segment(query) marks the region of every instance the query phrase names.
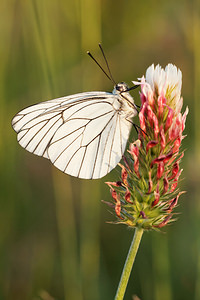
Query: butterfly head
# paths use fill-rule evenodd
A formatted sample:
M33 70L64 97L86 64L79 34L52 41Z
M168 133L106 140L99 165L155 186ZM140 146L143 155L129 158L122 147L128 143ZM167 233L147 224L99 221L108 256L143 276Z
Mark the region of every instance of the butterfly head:
M128 86L125 82L121 82L115 85L115 90L119 93L125 92L130 88Z

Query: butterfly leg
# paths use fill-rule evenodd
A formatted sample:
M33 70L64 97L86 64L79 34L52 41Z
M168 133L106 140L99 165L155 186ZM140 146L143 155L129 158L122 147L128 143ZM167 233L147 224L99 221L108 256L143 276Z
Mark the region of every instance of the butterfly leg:
M132 122L134 121L130 120L127 116L126 120L131 123L134 127L138 135L140 129L140 131L141 131L147 136L146 132L143 130L142 130L140 126Z

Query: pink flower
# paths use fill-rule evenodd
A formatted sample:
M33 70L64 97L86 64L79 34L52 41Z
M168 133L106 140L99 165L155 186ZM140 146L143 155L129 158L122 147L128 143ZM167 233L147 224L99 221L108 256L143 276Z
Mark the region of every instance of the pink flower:
M145 229L161 228L169 223L173 220L173 211L176 207L181 193L177 188L178 182L181 174L180 163L185 152L179 150L184 137L183 132L188 112L187 107L183 115L181 111L183 103L181 95L182 75L181 70L169 63L165 69L153 65L148 68L145 74L137 84L141 84L141 91L140 95L141 101L141 106L139 114L140 128L138 136L138 140L130 144L129 149L124 158L124 165L120 165L122 169L122 180L108 184L116 187L110 189L115 203L115 210L119 223L123 223L133 227L141 227Z

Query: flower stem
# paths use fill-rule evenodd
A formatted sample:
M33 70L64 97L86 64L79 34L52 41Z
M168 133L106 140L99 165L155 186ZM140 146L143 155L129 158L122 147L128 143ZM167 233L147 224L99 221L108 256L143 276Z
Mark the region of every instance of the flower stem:
M115 298L115 300L122 300L124 297L125 292L132 268L134 262L139 246L142 237L143 231L143 229L141 228L136 228L135 230L133 239L129 250L128 254L123 270L119 284Z

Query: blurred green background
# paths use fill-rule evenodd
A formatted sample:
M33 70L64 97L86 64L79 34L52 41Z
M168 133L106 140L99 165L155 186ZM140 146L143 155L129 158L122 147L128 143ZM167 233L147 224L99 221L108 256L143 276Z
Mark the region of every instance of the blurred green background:
M183 86L184 110L187 104L190 110L185 131L187 137L183 143L186 150L182 165L184 169L180 188L188 192L181 196L178 209L178 220L160 233L150 232L144 234L125 297L131 300L134 293L143 300L169 300L200 299L200 184L199 179L200 153L200 1L195 0L159 1L69 0L1 0L0 5L0 146L0 190L1 194L0 217L0 299L17 300L31 299L88 300L113 299L133 234L133 231L122 226L105 223L116 219L109 212L107 206L101 202L102 198L107 201L111 198L108 187L103 182L118 179L119 169L113 171L103 179L91 181L76 179L62 173L55 168L45 159L30 154L18 145L15 134L11 127L11 120L15 113L25 107L40 101L84 91L97 90L112 91L112 84L85 53L89 49L99 61L104 62L97 44L101 42L106 53L115 80L129 83L143 75L147 67L153 63L160 63L163 67L170 62L175 64L183 71ZM140 101L137 89L132 93L138 106Z

